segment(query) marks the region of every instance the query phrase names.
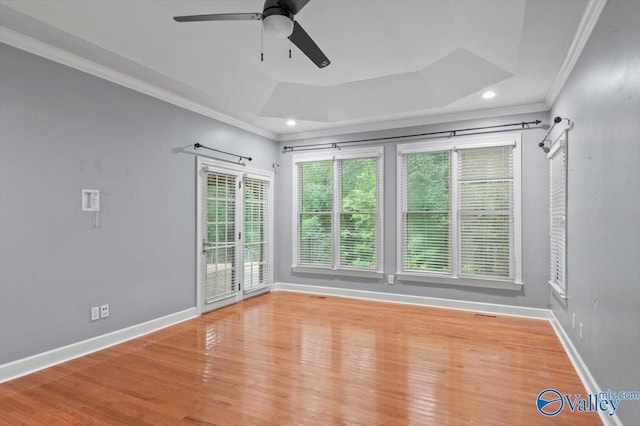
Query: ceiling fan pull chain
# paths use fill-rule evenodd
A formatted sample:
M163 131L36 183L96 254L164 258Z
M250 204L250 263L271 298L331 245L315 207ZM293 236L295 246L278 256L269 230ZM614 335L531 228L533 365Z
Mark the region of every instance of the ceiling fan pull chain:
M291 43L291 39L289 37L289 59L293 58L292 57Z
M264 60L264 45L263 41L264 37L264 27L261 23L261 53L260 58L261 56L261 62L265 61Z

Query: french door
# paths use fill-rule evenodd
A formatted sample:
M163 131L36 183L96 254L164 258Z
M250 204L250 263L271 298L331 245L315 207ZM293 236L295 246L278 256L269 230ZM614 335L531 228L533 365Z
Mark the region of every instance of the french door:
M198 304L201 314L239 301L248 296L268 291L272 280L271 231L271 175L264 173L243 171L232 165L221 165L211 160L198 159L199 169L198 178L201 190L199 196L199 221L198 273L199 277L198 292Z

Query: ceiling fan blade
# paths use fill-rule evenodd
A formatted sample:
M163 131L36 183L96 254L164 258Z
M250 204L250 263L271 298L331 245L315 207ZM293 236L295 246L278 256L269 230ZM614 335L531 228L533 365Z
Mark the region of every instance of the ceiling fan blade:
M330 64L330 61L317 45L300 25L296 22L294 22L294 28L292 33L288 38L313 62L320 68L324 68Z
M262 13L231 13L229 14L212 14L198 15L180 16L174 17L174 20L178 22L189 22L208 21L249 20L262 20Z
M286 8L291 11L294 15L298 13L310 0L278 0L278 3Z

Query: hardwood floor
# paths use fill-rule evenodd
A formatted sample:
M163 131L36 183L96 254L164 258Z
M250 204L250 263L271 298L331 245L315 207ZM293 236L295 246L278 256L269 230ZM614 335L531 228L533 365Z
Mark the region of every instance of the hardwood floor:
M251 299L143 337L0 385L0 424L141 424L262 425L276 424L423 425L469 424L492 425L577 424L601 424L597 414L562 411L557 417L543 417L536 409L536 397L541 390L551 387L565 393L586 393L548 322L458 311L279 292Z

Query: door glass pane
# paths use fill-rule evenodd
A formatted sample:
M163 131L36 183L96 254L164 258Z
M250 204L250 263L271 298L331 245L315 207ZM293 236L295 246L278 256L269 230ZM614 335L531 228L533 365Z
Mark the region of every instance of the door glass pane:
M205 285L205 303L209 303L237 290L236 267L236 243L235 211L236 177L228 175L211 173L207 175L206 206L206 230L207 240L205 244L206 258Z
M245 291L264 286L269 284L270 277L269 268L267 232L268 196L268 181L246 178L245 185L244 206L245 210L244 214L245 218L244 227L245 238L244 255L244 287Z

